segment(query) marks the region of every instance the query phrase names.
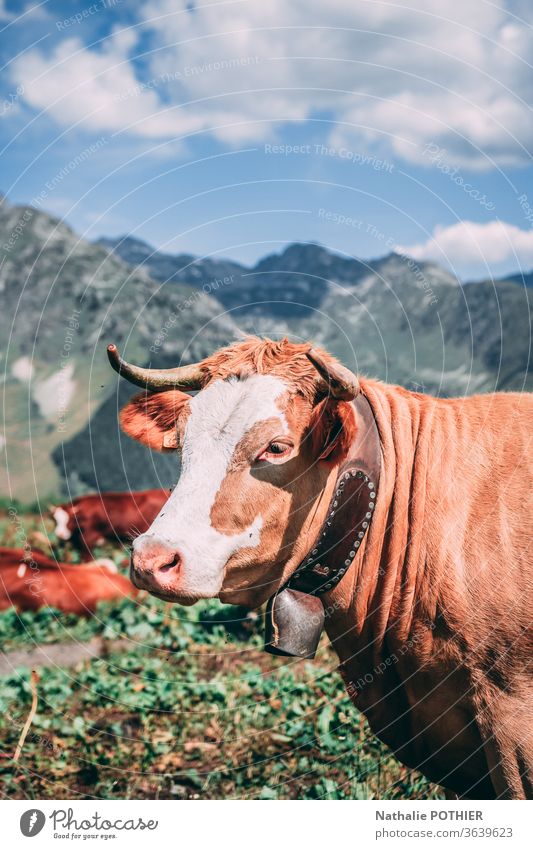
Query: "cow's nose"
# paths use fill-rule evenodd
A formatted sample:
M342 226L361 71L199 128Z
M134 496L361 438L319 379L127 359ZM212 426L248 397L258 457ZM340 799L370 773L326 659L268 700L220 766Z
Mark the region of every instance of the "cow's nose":
M156 536L147 534L139 537L134 541L132 556L132 577L143 579L158 578L169 572L178 573L182 559L180 554L172 544Z

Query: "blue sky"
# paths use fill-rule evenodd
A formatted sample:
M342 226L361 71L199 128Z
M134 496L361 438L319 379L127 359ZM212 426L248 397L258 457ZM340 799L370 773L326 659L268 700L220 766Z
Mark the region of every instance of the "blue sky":
M533 268L532 93L533 15L525 0L497 5L479 0L414 0L408 5L378 0L293 0L227 0L201 3L170 0L24 3L0 2L2 89L0 97L1 189L13 203L31 202L62 218L87 239L131 233L171 252L229 256L248 263L293 241L318 241L330 249L365 258L379 257L394 248L443 264L467 280Z

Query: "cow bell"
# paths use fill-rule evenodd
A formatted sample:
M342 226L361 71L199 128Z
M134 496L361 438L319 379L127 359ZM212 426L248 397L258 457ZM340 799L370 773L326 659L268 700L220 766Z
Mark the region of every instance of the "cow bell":
M311 659L314 659L324 625L325 617L323 604L320 598L291 588L284 588L271 597L267 605L265 627L265 650L271 654Z

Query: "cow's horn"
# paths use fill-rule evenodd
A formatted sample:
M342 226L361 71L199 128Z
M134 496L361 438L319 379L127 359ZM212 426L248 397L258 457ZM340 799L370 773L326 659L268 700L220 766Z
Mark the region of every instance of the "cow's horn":
M109 344L107 348L108 359L112 367L118 374L137 386L153 390L170 389L186 389L193 390L200 389L205 376L199 364L194 364L168 369L152 369L135 366L123 360L114 344Z
M314 348L310 348L305 354L328 385L329 391L332 397L341 400L352 400L360 393L360 386L358 378L347 368L338 363L327 363L323 358Z

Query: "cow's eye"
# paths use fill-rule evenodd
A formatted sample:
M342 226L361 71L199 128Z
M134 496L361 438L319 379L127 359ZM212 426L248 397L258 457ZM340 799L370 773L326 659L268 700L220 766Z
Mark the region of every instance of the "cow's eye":
M280 455L284 453L289 449L288 445L278 442L271 442L267 449L268 453L271 453L276 455Z
M275 440L268 444L264 450L258 455L257 459L258 461L265 460L269 460L271 461L282 457L289 454L291 451L293 446L289 443Z

